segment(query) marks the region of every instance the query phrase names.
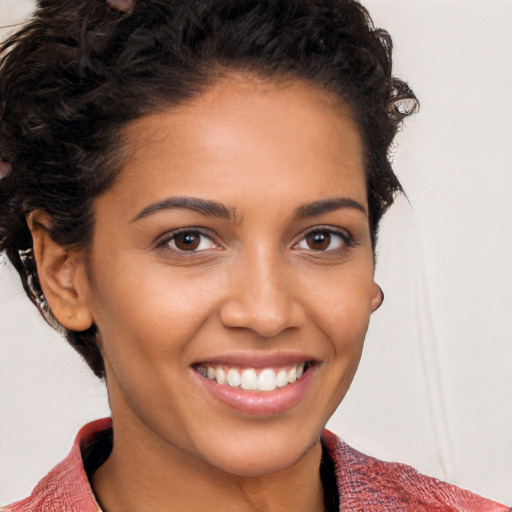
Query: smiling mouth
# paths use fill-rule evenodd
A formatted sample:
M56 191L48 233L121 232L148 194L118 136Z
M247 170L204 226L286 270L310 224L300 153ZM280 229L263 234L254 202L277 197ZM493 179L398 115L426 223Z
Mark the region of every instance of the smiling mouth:
M250 391L270 392L280 388L285 388L290 385L301 379L313 363L309 362L303 362L279 368L263 368L259 369L251 368L242 368L223 365L218 365L198 364L193 368L204 377L215 382L220 385Z

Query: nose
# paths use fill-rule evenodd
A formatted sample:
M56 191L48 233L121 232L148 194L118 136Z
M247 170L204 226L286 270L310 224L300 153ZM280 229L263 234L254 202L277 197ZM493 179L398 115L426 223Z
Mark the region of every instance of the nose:
M293 272L280 255L270 255L260 250L259 253L246 257L230 275L226 298L221 307L220 314L223 325L228 328L248 329L262 337L273 337L285 330L293 328L298 328L304 323L306 316L305 310L293 278Z

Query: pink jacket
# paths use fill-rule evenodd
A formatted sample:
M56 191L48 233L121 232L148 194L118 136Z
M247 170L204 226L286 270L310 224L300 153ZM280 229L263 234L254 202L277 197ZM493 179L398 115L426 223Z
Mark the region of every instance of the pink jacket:
M326 430L323 436L323 442L334 463L336 480L340 503L340 509L344 512L417 512L428 511L451 512L512 512L510 508L478 496L470 492L423 475L406 465L384 462L365 455L353 449L332 433ZM83 464L81 453L81 446L85 446L95 434L110 427L110 419L106 418L90 423L82 428L78 434L70 454L47 475L36 487L30 497L2 508L4 512L102 512L93 495Z

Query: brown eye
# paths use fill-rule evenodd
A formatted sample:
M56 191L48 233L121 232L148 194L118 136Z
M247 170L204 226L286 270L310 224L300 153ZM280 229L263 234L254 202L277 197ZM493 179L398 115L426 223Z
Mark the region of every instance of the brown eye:
M353 242L351 236L342 232L337 230L325 229L316 229L304 234L303 238L294 245L294 248L304 250L319 252L328 252L340 250L347 246L352 246Z
M178 250L185 251L192 251L196 250L199 246L201 242L201 234L196 232L183 232L176 234L173 238L174 244Z
M175 252L185 254L185 253L192 254L212 249L220 249L219 245L213 240L213 236L198 230L192 229L185 229L181 230L176 230L175 232L171 232L159 243L159 247L165 247Z
M171 231L164 237L160 241L157 246L159 248L169 250L175 255L192 255L206 251L216 249L221 249L221 246L214 241L215 234L206 233L192 228L193 229L186 229Z
M315 231L307 235L306 240L309 249L313 250L320 251L326 250L329 246L331 242L331 233L324 231Z

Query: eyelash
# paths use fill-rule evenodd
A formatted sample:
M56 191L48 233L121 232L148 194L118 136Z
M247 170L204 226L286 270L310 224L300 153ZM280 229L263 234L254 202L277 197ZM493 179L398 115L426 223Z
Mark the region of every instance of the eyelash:
M304 250L312 252L316 254L330 252L328 253L343 251L343 249L356 247L357 245L352 235L348 232L339 228L335 228L331 226L317 226L302 233L296 242L291 246L302 250L302 248L298 248L299 244L303 242L307 243L307 237L317 234L327 235L331 238L333 235L341 240L341 247L337 247L333 249L321 249L303 248ZM331 244L333 239L329 239L329 244Z
M216 246L216 248L222 248L219 244L215 242L213 234L209 231L194 227L188 227L169 232L157 242L157 248L166 249L182 254L195 254L203 251L207 249L198 250L194 249L189 251L169 246L174 240L174 245L176 245L176 239L181 234L193 235L202 239L206 238L210 240L212 244ZM200 239L199 244L203 243Z
M310 251L317 254L322 253L341 251L347 247L353 247L358 246L351 234L344 230L330 226L316 226L304 232L298 237L297 241L293 243L292 249ZM214 248L221 248L223 247L214 240L215 236L209 231L194 227L188 227L169 232L161 239L157 243L157 248L170 250L185 255L187 254L192 255L211 249L212 247L205 248L197 250L203 242L204 238L209 239L211 243L217 247ZM316 234L326 235L331 239L333 235L340 239L342 245L333 249L324 249L300 248L299 245L303 242L307 243L307 237ZM176 239L181 234L191 235L199 238L198 246L189 250L181 249L176 246ZM169 245L174 241L175 248ZM329 246L333 240L329 239Z

